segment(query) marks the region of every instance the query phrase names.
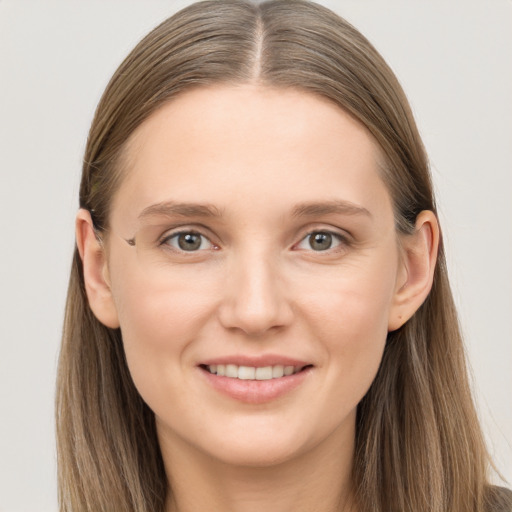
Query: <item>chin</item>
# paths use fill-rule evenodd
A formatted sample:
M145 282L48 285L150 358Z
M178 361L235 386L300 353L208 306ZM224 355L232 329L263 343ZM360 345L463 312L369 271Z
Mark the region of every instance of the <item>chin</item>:
M161 446L171 452L176 450L180 453L190 455L194 452L205 464L218 463L235 467L268 467L280 465L296 458L318 443L316 436L302 425L294 427L287 422L279 421L277 426L275 419L241 415L230 420L225 418L214 421L195 422L194 428L180 428L185 425L173 425L167 422L161 417L157 417L157 430Z
M325 437L329 437L328 432L319 432L318 430L305 428L305 424L294 426L280 422L278 426L273 421L259 422L252 421L252 426L245 422L244 426L239 423L236 428L227 429L222 432L211 432L212 435L203 437L201 449L212 457L226 464L242 467L269 467L284 464L300 457L316 446L320 445Z
M216 451L209 454L221 462L228 465L238 467L261 468L267 468L284 464L300 456L305 451L303 447L281 446L277 447L273 445L269 446L268 443L254 443L235 443L231 448L220 453Z

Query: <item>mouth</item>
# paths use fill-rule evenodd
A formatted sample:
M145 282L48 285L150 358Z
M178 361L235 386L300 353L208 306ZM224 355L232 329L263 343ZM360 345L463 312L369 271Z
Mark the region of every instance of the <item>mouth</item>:
M290 365L254 366L247 366L232 364L213 364L209 365L203 364L199 367L206 372L221 377L226 377L231 379L265 381L277 379L294 375L304 371L312 367L312 364L297 366Z
M237 401L252 405L268 403L282 397L293 396L294 390L302 388L307 382L311 382L314 366L313 364L283 355L271 354L264 354L256 356L239 355L222 356L209 360L203 361L197 367L204 378L204 382L212 389L221 394Z

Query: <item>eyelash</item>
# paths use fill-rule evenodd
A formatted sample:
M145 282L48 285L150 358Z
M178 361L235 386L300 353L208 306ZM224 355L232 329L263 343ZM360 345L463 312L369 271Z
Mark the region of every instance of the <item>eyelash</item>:
M185 229L165 235L160 239L158 245L173 250L182 254L192 254L208 250L218 250L219 246L212 242L209 237L199 231L192 229ZM302 237L300 241L291 247L300 250L304 250L316 253L330 254L340 252L340 248L346 248L350 246L350 240L346 236L334 231L326 229L316 229L308 232ZM210 246L209 248L188 251L182 248L170 244L169 242L173 239L177 241L181 235L192 235L202 237L200 248L206 240ZM313 235L325 235L330 236L333 243L337 243L334 248L331 246L325 249L315 251L311 246L308 248L300 248L300 245L307 242Z
M211 245L210 250L217 250L218 246L211 241L207 236L195 230L181 230L164 236L159 242L158 246L169 246L178 252L183 253L188 253L201 252L199 251L188 251L171 245L169 242L174 239L178 240L181 235L191 235L198 236L202 238L201 245L205 239ZM208 249L200 249L204 251Z
M304 249L317 253L321 253L330 254L338 252L342 247L346 248L350 245L347 237L337 232L331 231L332 230L316 229L318 230L313 230L307 233L294 247L298 247L301 243L307 243L308 239L310 239L310 245L311 243L311 237L314 235L326 235L330 237L334 245L336 240L338 244L334 247L329 247L326 249L315 251L312 247Z

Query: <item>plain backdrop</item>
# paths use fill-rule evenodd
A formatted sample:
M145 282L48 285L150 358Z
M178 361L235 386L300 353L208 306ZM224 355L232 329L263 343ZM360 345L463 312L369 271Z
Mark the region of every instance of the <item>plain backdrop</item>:
M55 376L68 274L74 241L73 226L77 203L80 166L89 124L103 89L120 61L146 32L189 1L0 0L0 347L0 512L57 511L53 408ZM508 0L418 1L326 0L321 2L347 18L373 42L396 72L409 97L430 156L448 254L449 269L467 343L479 413L499 470L512 483L512 26L512 2Z

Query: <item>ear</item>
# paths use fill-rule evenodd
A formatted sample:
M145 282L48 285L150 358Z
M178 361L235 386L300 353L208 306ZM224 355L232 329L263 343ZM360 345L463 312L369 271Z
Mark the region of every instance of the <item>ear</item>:
M388 332L394 331L407 322L424 302L431 290L437 258L439 242L439 226L435 214L431 211L422 211L417 217L414 234L402 236L401 247L402 254L396 288L388 322Z
M76 237L78 250L83 263L83 267L85 287L90 307L97 319L106 326L112 328L118 328L119 324L117 312L112 294L110 283L106 256L104 246L96 234L91 217L90 212L84 209L80 209L76 218Z

